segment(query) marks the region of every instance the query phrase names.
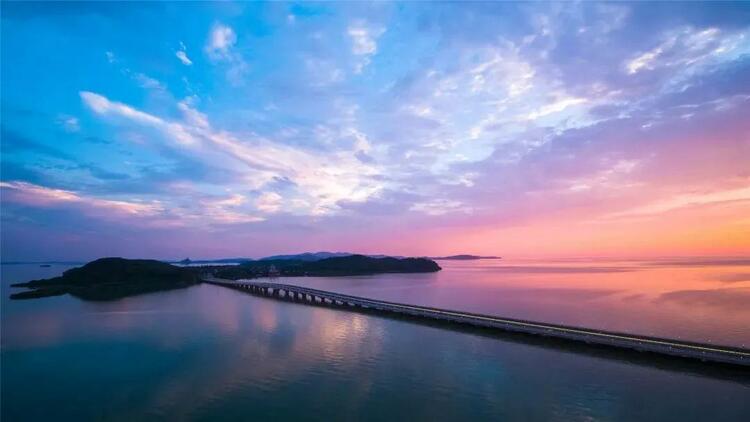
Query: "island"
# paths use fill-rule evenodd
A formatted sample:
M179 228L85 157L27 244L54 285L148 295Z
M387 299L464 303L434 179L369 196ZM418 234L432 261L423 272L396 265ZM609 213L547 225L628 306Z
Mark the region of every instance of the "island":
M209 276L233 280L280 276L290 277L307 276L348 276L387 273L420 273L435 272L441 269L435 261L425 258L399 258L387 257L377 258L361 255L349 255L333 257L312 261L301 259L270 259L259 261L245 261L236 265L179 266L157 260L112 258L102 258L64 272L62 276L14 284L10 286L29 290L11 294L10 299L28 299L68 294L86 300L98 301L113 300L139 294L183 288L200 283L202 278Z
M219 266L207 268L213 276L230 280L275 276L297 277L302 276L324 276L328 277L343 276L369 275L385 273L426 273L440 271L440 266L433 260L426 258L415 258L373 257L354 254L356 255L338 256L312 261L301 259L265 259L257 261L247 262L234 266Z
M112 258L102 258L88 263L80 267L65 271L62 276L52 278L13 284L12 287L24 287L30 290L11 294L10 299L27 299L68 294L87 300L112 300L143 293L181 288L200 283L200 278L197 272L185 267L179 267L155 260Z

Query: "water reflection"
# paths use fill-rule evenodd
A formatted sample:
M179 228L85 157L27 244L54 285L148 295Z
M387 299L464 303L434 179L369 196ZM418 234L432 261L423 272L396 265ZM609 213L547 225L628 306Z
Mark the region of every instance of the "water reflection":
M376 361L381 349L382 328L370 329L368 317L301 306L284 306L272 301L237 295L235 291L216 292L214 286L207 286L195 294L211 300L202 304L208 309L229 304L231 309L241 309L240 313L232 314L233 323L220 321L218 327L234 326L237 330L231 333L222 329L221 354L215 363L216 356L200 357L207 360L185 368L157 387L152 401L146 407L178 419L185 418L208 405L227 400L232 401L235 394L248 390L271 393L283 388L286 384L305 383L320 376L341 376L353 372L357 372L357 388L347 394L366 394L368 383L366 372L356 371L356 367ZM183 400L186 395L191 397L190 401ZM207 366L211 371L204 371Z
M749 274L748 259L722 259L640 261L636 260L568 260L546 261L524 260L482 261L441 261L444 271L428 275L398 275L390 274L365 277L325 278L316 277L280 279L284 282L380 299L526 319L659 336L736 345L750 345L750 300L743 279L736 274ZM727 279L732 279L736 289L726 290Z
M478 261L483 264L473 267L466 268L466 270L485 271L497 273L537 274L558 274L613 273L635 271L636 269L631 267L581 266L561 266L539 265L535 266L523 265L487 265L482 261Z
M718 274L711 278L722 282L730 283L750 282L750 273L729 273L727 274Z
M680 266L697 267L726 266L743 266L745 267L750 266L750 258L720 258L714 259L692 258L680 258L682 259L663 260L650 262L651 265L667 266L672 267Z
M713 307L717 308L721 311L727 311L745 313L750 313L750 288L727 288L723 289L697 290L683 290L670 292L662 294L658 297L657 302L674 302L691 307Z
M592 419L596 420L695 419L747 420L749 385L732 377L670 364L671 360L643 360L611 352L584 351L535 339L492 337L349 312L269 300L208 284L182 290L156 293L105 303L84 302L67 296L24 302L3 302L2 394L3 420L48 420L52 412L58 419L169 419L188 420L242 419L333 419L376 420L391 419L467 420L476 419L545 420ZM620 276L643 273L639 270L610 274L602 286L564 272L565 284L547 273L508 277L477 270L477 265L461 264L440 274L350 278L333 280L302 280L378 295L465 306L483 297L476 306L535 313L552 318L575 315L590 322L600 317L589 310L619 302L648 309L693 308L698 321L719 317L717 311L703 315L701 309L716 307L674 300L654 301L671 290L656 280L647 288L630 285ZM681 273L692 287L710 285L703 274ZM729 325L748 329L733 314L721 319ZM466 273L488 276L463 278Z

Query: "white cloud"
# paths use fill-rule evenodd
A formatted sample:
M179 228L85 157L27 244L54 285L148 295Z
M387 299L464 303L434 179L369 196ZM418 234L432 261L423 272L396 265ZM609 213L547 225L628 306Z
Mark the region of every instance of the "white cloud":
M133 79L143 88L152 90L157 91L162 91L162 92L166 91L166 87L164 84L157 80L142 73L133 73Z
M190 67L193 63L187 55L187 49L184 43L180 41L180 48L179 50L175 52L176 57L185 65Z
M641 160L626 160L622 159L613 163L610 167L586 176L569 180L565 189L570 192L582 192L589 191L596 188L614 191L625 188L635 187L642 184L642 182L632 180L629 177L633 171L641 165Z
M189 66L193 64L194 63L190 60L185 51L181 50L180 50L175 53L176 56L184 65Z
M238 52L234 51L234 47L237 41L237 37L235 32L231 27L218 23L213 26L208 41L204 49L209 58L216 63L222 62L228 65L226 73L227 80L234 86L241 86L244 82L244 75L249 70L249 66Z
M207 221L223 224L234 224L259 222L266 220L261 216L255 215L249 210L241 208L247 202L247 198L240 194L234 194L224 199L219 199L211 198L199 200L199 210L191 210L182 213L181 217L199 224L204 223Z
M702 193L694 193L684 194L661 200L656 201L646 205L621 212L611 214L609 218L643 216L656 215L675 210L693 206L708 205L736 201L750 201L750 187L743 188Z
M235 44L237 40L236 34L231 27L218 23L216 23L210 32L208 41L205 47L205 50L210 59L217 61L231 58L230 50Z
M214 201L215 204L222 206L235 207L243 205L246 201L246 199L243 195L239 194L234 194L226 199L222 200Z
M313 215L329 214L339 209L338 201L360 202L368 199L382 189L378 168L374 164L361 162L355 154L368 147L367 140L354 135L355 141L352 148L338 151L316 152L274 142L253 134L239 134L213 129L206 115L191 108L185 100L177 105L184 115L184 121L169 121L91 92L80 92L81 97L85 104L98 114L118 118L158 130L178 147L220 167L230 169L242 175L241 182L255 189L262 189L265 184L281 178L292 181L296 186L295 198L308 205L307 209L299 209L301 213ZM272 210L271 196L266 196L260 205Z
M353 45L352 50L353 54L360 55L368 55L376 53L377 49L377 44L375 38L380 34L373 34L366 28L362 26L353 26L348 28L348 33L352 40Z
M643 69L652 69L652 63L661 55L663 50L660 46L650 51L644 53L638 56L627 63L626 66L629 74L634 74Z
M244 196L235 194L225 199L201 198L201 194L187 189L193 195L200 199L190 201L196 203L196 207L180 207L166 208L162 202L156 201L110 199L92 196L68 190L56 189L19 181L0 182L4 197L9 197L12 201L39 207L73 206L83 214L105 219L130 218L141 218L143 222L159 227L176 226L198 227L213 224L227 224L250 223L262 221L265 219L241 208L246 201Z
M540 67L524 53L524 47L502 39L495 44L447 49L434 59L436 63L452 62L450 68L445 70L440 64L414 75L406 91L400 94L393 113L402 121L416 124L417 128L403 127L399 133L408 133L408 158L419 157L420 171L428 171L442 180L455 174L454 164L464 165L485 160L501 145L507 145L512 152L503 156L503 160L514 161L551 139L550 132L589 125L592 121L587 111L610 100L608 88L581 90L574 95L567 91L564 84L555 73Z
M79 132L80 128L79 119L75 117L63 114L58 116L56 120L57 124L61 126L66 132L72 133Z
M455 200L438 199L416 203L411 206L409 210L423 213L432 216L436 216L459 212L462 213L471 213L472 209Z
M342 81L344 77L344 72L336 66L333 62L327 60L311 57L305 58L305 66L312 86L318 88L328 86Z
M107 59L109 63L114 63L116 60L114 53L110 51L106 51L105 54Z
M385 32L385 28L369 26L363 21L357 21L348 27L347 31L352 43L352 54L362 57L355 63L354 73L361 73L364 68L370 63L370 57L377 53L377 39Z
M160 124L164 123L161 119L140 111L121 103L109 101L106 97L98 94L86 91L81 91L80 95L85 104L98 114L107 114L111 113L120 115L139 122L147 124Z
M585 98L566 97L558 100L550 104L547 104L533 111L526 116L526 119L533 120L555 113L560 112L570 107L587 102Z
M191 99L189 98L178 103L178 107L189 124L202 128L208 128L209 126L208 120L206 115L192 108Z
M694 71L698 67L712 63L719 63L726 60L733 60L742 55L750 52L746 38L750 35L750 31L746 30L734 33L729 32L725 33L716 28L711 27L702 29L689 26L675 29L665 34L659 44L651 50L644 52L625 62L625 68L628 74L634 74L647 70L669 67L680 67L682 73Z
M237 57L230 66L226 73L226 78L231 84L235 86L241 86L244 82L244 76L248 71L250 67L243 59Z
M196 140L182 125L169 122L121 103L109 101L106 97L91 92L83 91L79 94L86 105L98 114L118 117L122 117L140 124L152 127L161 131L179 143L185 145L195 144Z
M283 197L275 192L265 192L259 196L255 203L257 209L265 213L270 214L278 212L281 209Z
M154 201L150 202L141 202L105 199L87 196L82 195L72 191L50 188L25 182L15 181L10 182L0 182L0 187L10 190L19 197L14 199L21 202L39 206L43 206L61 203L72 203L84 205L84 210L87 207L93 207L128 215L154 215L164 211L159 202Z

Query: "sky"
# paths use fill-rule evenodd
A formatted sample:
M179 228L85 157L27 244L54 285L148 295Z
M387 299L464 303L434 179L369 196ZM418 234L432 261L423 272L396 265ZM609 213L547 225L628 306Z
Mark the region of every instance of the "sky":
M257 257L271 254L323 250L406 255L492 254L510 257L750 255L750 2L521 3L444 2L374 3L1 3L1 251L3 260L80 260L108 256L175 258Z

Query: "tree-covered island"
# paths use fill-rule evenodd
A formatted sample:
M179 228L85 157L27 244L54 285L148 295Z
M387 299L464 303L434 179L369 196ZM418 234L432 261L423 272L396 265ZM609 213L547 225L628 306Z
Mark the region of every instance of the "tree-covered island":
M128 296L158 291L183 288L200 283L203 276L210 275L215 277L235 280L277 276L293 277L304 276L343 276L366 275L385 273L413 273L434 272L442 269L433 261L426 258L410 258L372 257L360 255L351 255L311 261L292 259L278 259L243 262L237 265L191 266L178 266L155 260L112 258L102 258L64 272L62 276L14 284L11 287L23 287L30 290L13 293L10 299L27 299L67 294L86 300L113 300Z

